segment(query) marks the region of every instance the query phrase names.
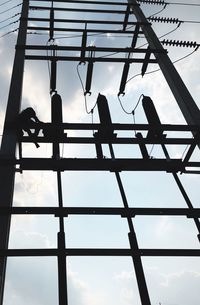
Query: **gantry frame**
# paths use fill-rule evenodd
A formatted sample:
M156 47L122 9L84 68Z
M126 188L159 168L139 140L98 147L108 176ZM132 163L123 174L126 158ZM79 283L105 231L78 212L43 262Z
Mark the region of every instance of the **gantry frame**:
M0 263L1 280L0 285L0 304L3 305L3 299L6 265L6 258L10 256L56 256L58 260L59 305L64 305L68 304L66 258L70 256L132 256L142 305L147 305L151 304L141 259L142 256L200 256L200 250L194 249L140 249L134 227L133 218L139 215L167 215L193 218L200 238L200 226L198 218L200 218L200 209L195 209L185 191L177 173L199 173L200 162L191 162L190 158L195 148L199 146L200 118L200 112L169 58L144 15L137 1L133 0L118 3L107 1L76 1L58 0L52 1L42 0L50 5L48 6L29 5L33 1L23 0L22 11L12 75L0 155L0 216L0 227L1 231L0 240L0 255L2 259ZM162 134L169 131L191 132L191 137L170 138L162 136L156 138L140 137L121 137L72 137L64 136L65 130L96 130L99 134L103 123L97 124L64 123L56 124L56 128L60 129L63 135L55 138L46 136L37 138L40 143L52 143L57 154L56 158L24 158L23 154L17 159L16 154L16 143L31 142L30 137L17 138L16 131L13 125L14 118L20 110L25 60L50 60L52 65L59 61L75 61L88 63L88 74L85 94L90 93L92 74L91 66L96 62L120 62L126 64L141 63L141 73L145 74L148 65L157 63L162 71L179 106L188 125L161 125ZM130 249L70 249L65 246L65 239L64 218L73 215L119 215L126 218L130 231L128 235L130 244ZM113 172L116 178L124 206L123 208L80 207L72 208L63 206L62 189L62 172L68 170L96 170ZM121 171L136 171L163 171L171 173L188 207L187 209L144 208L130 208L126 196L120 175ZM59 219L58 245L57 249L8 249L9 233L11 216L16 214L31 215L53 215ZM15 174L27 170L54 170L57 174L58 208L28 207L12 207ZM105 159L100 155L93 159L60 158L59 143L93 144L97 148L106 143L109 147L111 158ZM58 46L53 43L49 45L30 45L26 43L27 35L33 33L32 31L47 31L49 35L49 41L53 42L55 32L69 32L80 33L82 41L80 46ZM92 33L104 33L127 34L133 35L131 47L95 47L87 46L87 36ZM123 21L113 21L92 19L80 20L70 18L54 18L54 11L66 12L66 16L72 12L108 14L117 14L123 17ZM114 144L124 144L137 145L141 150L141 158L123 159L116 158L113 149ZM170 159L165 145L191 145L184 159ZM153 127L149 124L111 124L112 131L131 130L135 132L143 130L150 132ZM153 160L147 155L145 149L145 144L156 144L162 146L165 158ZM67 4L72 3L97 5L96 9L64 7L53 7L53 2ZM50 18L29 17L29 10L34 11L42 10L50 13ZM139 34L144 34L148 43L148 48L136 48L137 39ZM118 52L118 56L103 57L98 55L107 52ZM49 22L48 26L33 26L28 23L33 22ZM72 23L75 27L54 26L57 22L64 24ZM131 14L135 15L137 22L128 22ZM115 30L109 27L117 24L121 26L121 30ZM36 54L41 51L51 51L50 55ZM52 122L45 124L47 130L54 126ZM56 89L55 75L51 75L54 79L52 91ZM100 9L99 5L108 6L112 9ZM123 94L125 84L121 84L120 94ZM122 10L114 10L115 5L121 6ZM126 80L124 68L121 78ZM129 30L128 26L134 26L134 30ZM75 52L69 56L66 52ZM97 28L90 28L93 24ZM65 51L65 55L58 53ZM136 54L142 57L131 56ZM190 167L198 169L193 171ZM150 58L152 54L155 58Z

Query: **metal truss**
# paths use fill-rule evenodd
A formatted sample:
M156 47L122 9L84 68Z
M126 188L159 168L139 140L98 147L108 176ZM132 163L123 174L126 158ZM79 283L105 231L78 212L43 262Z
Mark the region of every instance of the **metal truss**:
M166 50L161 46L152 32L150 23L145 19L137 1L132 0L120 2L100 1L35 0L33 1L23 0L22 13L14 65L0 157L1 174L0 207L1 230L0 245L0 255L3 259L0 263L1 280L0 285L0 304L3 305L3 298L6 264L6 257L45 256L56 256L58 263L58 277L59 305L68 305L67 275L66 260L68 256L128 256L132 258L142 305L151 305L142 262L142 256L169 256L200 257L200 249L141 249L138 244L133 219L139 215L154 216L176 216L185 217L193 220L197 230L197 236L200 241L200 209L194 208L179 178L178 174L200 173L200 162L191 162L191 157L195 149L199 144L200 127L199 122L199 112L187 90L169 61ZM165 76L186 119L187 125L175 125L159 124L159 135L155 134L155 127L151 124L113 124L109 119L109 112L104 109L104 114L100 119L100 124L65 123L61 121L54 121L40 125L41 129L45 130L45 135L37 138L38 143L50 143L53 148L53 158L23 158L23 143L33 142L31 138L27 136L17 137L15 128L13 128L13 117L19 113L23 80L23 69L25 60L49 60L51 64L51 92L56 93L56 74L58 61L67 61L88 62L88 67L85 94L90 93L92 74L92 65L98 62L119 62L124 63L119 94L123 94L128 74L129 64L139 63L141 67L141 74L144 75L149 64L158 64ZM64 219L72 215L92 215L121 216L127 220L129 231L128 235L130 247L126 249L72 248L66 247ZM123 204L123 208L82 207L65 207L63 202L62 171L111 171L115 176ZM177 186L185 201L187 208L130 208L120 174L123 171L163 171L171 174ZM49 249L8 249L9 232L11 215L50 215L59 219L59 231L57 237L57 248ZM47 170L54 171L57 175L58 207L13 207L12 203L14 179L16 172L22 173L27 170ZM96 149L96 158L61 158L59 147L59 143L74 144L92 144ZM87 40L90 35L112 33L117 37L131 35L130 47L96 46L88 46ZM133 154L133 158L115 158L114 144L138 146L141 153L140 157ZM56 36L61 33L80 35L80 45L56 45ZM184 159L170 158L167 149L168 145L190 145ZM164 158L154 159L149 156L146 145L155 144L160 146L164 154ZM47 35L49 44L27 44L27 36L34 35ZM71 137L67 135L68 130L96 132L91 136L77 136ZM147 48L137 48L138 39L141 35L147 38ZM118 131L133 131L133 137L127 137L117 136ZM102 152L103 143L109 147L110 157L105 159ZM184 135L180 137L171 137L170 132L180 132ZM73 13L82 13L83 19L73 18ZM19 157L14 156L17 142L20 150ZM188 106L184 104L182 94L186 97ZM145 131L147 136L141 136L141 131ZM30 5L36 2L44 3L39 5ZM57 131L51 135L52 127ZM185 131L191 135L184 136ZM110 127L105 129L104 123ZM108 14L113 17L108 20ZM62 13L60 17L54 15Z

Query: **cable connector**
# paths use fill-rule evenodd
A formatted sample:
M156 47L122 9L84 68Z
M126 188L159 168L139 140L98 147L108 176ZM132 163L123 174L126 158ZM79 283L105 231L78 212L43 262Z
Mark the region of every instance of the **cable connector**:
M162 41L160 42L165 45L174 46L187 47L194 48L199 47L199 43L198 45L197 42L184 41L174 40L165 40L165 39Z

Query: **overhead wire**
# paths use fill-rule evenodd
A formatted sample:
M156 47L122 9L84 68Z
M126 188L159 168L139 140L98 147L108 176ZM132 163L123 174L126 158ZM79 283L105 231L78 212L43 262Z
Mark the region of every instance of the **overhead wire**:
M162 9L155 13L149 16L147 19L154 16L159 14L165 10L167 6L167 3Z
M23 4L21 3L19 4L14 6L4 11L0 12L0 15L5 13Z
M4 26L0 27L0 31L1 30L13 24L18 23L20 19L17 20L13 22L10 22L10 23Z
M8 35L17 31L18 31L19 28L17 28L4 34L0 36L0 38L2 38Z
M125 113L129 115L132 114L134 115L135 111L137 108L141 100L141 98L145 95L141 94L138 100L138 101L135 106L131 112L126 111L126 109L125 109L119 96L118 94L118 99L120 103L120 105L122 109Z
M198 46L194 49L196 50L194 50L188 54L172 62L173 64L183 60L188 57L190 56L198 50L199 46ZM136 77L141 75L141 73L139 73L135 75L127 80L126 84L132 80L132 79L136 78ZM145 75L151 74L157 72L161 70L160 68L149 72L146 72Z
M2 6L14 0L9 0L7 1L6 1L0 4L0 6Z
M17 16L21 14L22 13L18 13L16 14L1 21L0 20L0 24L5 22L16 17Z

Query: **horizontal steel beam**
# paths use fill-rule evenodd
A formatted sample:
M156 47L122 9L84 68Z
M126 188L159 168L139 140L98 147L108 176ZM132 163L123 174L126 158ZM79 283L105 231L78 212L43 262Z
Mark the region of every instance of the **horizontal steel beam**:
M60 142L58 143L79 144L95 144L97 143L106 144L110 143L115 144L131 144L138 145L142 143L143 144L155 144L160 145L162 142L162 144L173 145L191 145L195 142L193 138L167 138L161 139L147 138L143 138L139 140L133 136L128 138L126 137L113 138L112 140L104 138L97 140L93 137L66 137L68 136L60 137L56 137L56 139ZM48 137L44 136L46 137L37 137L37 142L42 143L53 143L55 140L55 138ZM32 143L32 138L28 136L24 136L20 138L19 139L20 142L28 143Z
M100 33L104 34L108 33L119 34L123 35L122 34L126 35L129 34L133 35L135 32L134 30L130 31L126 31L126 32L122 30L102 29L98 29L98 28L96 29L87 29L87 32L90 33ZM68 32L77 33L81 33L85 30L82 28L78 28L60 27L54 27L54 32ZM35 26L28 26L28 30L43 31L44 31L48 33L49 29L49 27Z
M99 20L93 19L95 20L89 19L71 19L65 18L67 19L62 19L54 18L54 23L58 22L61 23L72 23L95 24L99 24L116 25L123 25L123 21L117 21L103 20ZM32 21L37 22L35 21L44 22L50 22L50 18L30 17L29 16L28 21ZM143 24L145 23L134 22L128 22L127 25L145 25ZM139 33L143 33L142 29ZM150 23L146 23L145 24L149 24Z
M103 1L99 0L101 1L83 0L54 0L55 4L56 2L59 3L71 3L75 4L73 3L86 4L90 4L105 5L122 6L127 6L128 4L124 2L117 2ZM44 0L42 2L50 2L51 4L52 0ZM31 0L34 2L40 2L42 1L40 0Z
M67 170L77 171L75 170L90 171L107 171L116 172L125 171L155 171L178 172L183 172L185 168L184 167L182 161L178 159L171 159L170 161L163 159L150 159L146 160L140 159L114 159L116 160L109 159L103 159L65 158L59 160L55 160L46 158L24 158L16 161L16 163L19 164L22 170L58 170L62 171ZM3 160L3 164L5 164L5 160Z
M67 217L70 215L91 215L93 216L98 215L111 216L115 215L125 217L133 217L145 215L146 216L183 216L189 218L200 218L200 208L189 209L187 208L125 208L113 208L105 207L107 208L97 207L62 207L64 208L56 207L0 207L0 215L5 215L9 214L10 215L53 215L57 217L61 216L63 217Z
M43 50L48 51L46 50L53 51L53 50L60 51L83 51L106 52L113 52L124 53L128 53L147 54L145 53L150 52L153 54L158 53L162 53L166 51L155 50L151 49L153 50L141 49L124 48L110 47L95 47L87 46L89 47L73 46L58 46L52 45L54 46L36 45L27 45L25 46L17 46L17 48L29 50Z
M52 123L45 123L39 124L38 122L38 128L39 126L42 130L45 126L45 128L51 128L55 126L61 128L65 130L97 130L101 129L102 125L97 123L91 124L93 123L66 123L56 124L52 125ZM198 125L192 125L172 124L163 124L160 126L163 132L168 131L180 131L185 132L189 131L191 132L193 131L200 132L200 126ZM145 130L147 131L152 130L151 126L148 124L127 124L113 123L111 127L114 131L121 130L133 130L131 131L138 130Z
M126 12L127 11L121 10L114 10L96 9L92 9L74 8L54 7L54 11L58 11L73 12L87 13L104 14L125 14ZM29 6L30 10L50 10L51 8L51 6L47 7L48 6Z
M0 256L3 257L7 256L10 257L16 257L27 256L31 257L38 256L57 256L61 254L68 256L132 256L136 255L145 256L169 256L190 257L200 257L200 249L141 249L136 252L129 249L90 249L92 248L85 249L81 249L77 248L73 249L72 248L61 250L49 248L45 249L0 249Z
M103 57L97 57L93 58L89 57L84 57L84 61L87 62L114 62L119 63L123 62L134 63L143 63L144 61L144 59L134 58L130 58L128 59L124 57L120 58L111 57L107 58ZM81 57L79 56L55 56L57 57L53 57L55 61L75 61L79 62L81 59ZM27 60L46 60L44 61L50 60L48 61L52 60L52 57L52 56L40 55L26 55L25 58ZM150 59L149 62L154 64L158 62L154 59Z

